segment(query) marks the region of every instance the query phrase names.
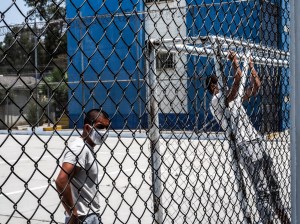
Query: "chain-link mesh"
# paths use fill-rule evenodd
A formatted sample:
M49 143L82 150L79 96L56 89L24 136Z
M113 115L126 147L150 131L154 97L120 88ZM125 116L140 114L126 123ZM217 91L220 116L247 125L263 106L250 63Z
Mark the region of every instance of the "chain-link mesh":
M74 223L101 219L102 223L290 223L290 187L289 52L289 0L276 1L160 0L101 1L83 0L25 0L21 1L8 1L0 7L0 163L0 223ZM97 117L88 111L99 108Z

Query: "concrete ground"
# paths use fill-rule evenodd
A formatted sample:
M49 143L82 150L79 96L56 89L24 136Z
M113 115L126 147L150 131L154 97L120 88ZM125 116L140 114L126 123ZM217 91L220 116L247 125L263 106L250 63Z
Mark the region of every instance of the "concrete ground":
M163 223L240 223L243 217L237 195L237 183L228 142L215 136L175 135L170 134L162 137L160 141L161 164L161 199L163 215ZM39 132L36 136L30 132L15 132L9 135L4 133L0 134L0 223L20 224L27 223L63 223L64 219L63 208L59 200L55 187L54 181L59 171L59 166L64 150L64 145L78 137L70 131L59 135ZM105 146L98 148L97 157L101 166L101 211L103 223L154 223L153 214L152 173L150 151L150 145L145 133L136 134L134 139L131 132L121 134L115 133L110 134ZM289 184L290 180L288 142L274 141L266 143L268 150L276 160L276 168L278 170L284 201L289 208L290 195ZM257 212L254 205L254 192L247 177L248 193L252 216L257 221Z

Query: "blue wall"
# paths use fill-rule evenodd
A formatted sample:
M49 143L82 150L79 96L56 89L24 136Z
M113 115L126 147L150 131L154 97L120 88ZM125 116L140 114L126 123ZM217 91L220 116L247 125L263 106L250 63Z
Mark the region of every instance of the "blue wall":
M143 54L145 45L144 14L132 13L144 11L144 2L139 0L125 1L112 0L108 1L101 1L67 0L67 15L70 25L70 29L68 33L68 52L71 66L68 72L70 82L78 82L83 74L84 81L88 81L84 85L76 83L71 84L73 91L69 92L71 99L69 106L69 111L73 126L82 127L83 113L94 107L100 107L107 111L112 119L113 128L130 128L147 127L146 98L146 87L143 81L137 82L138 79L145 80L145 58ZM267 42L266 43L286 50L288 46L281 22L278 22L278 31L273 34L267 30L271 27L261 25L260 12L264 8L259 1L251 1L235 2L222 0L220 5L218 1L204 0L186 0L190 6L186 15L187 36L209 35L209 34L248 39L258 43L262 41L260 36L266 36L273 41L275 33L279 33L275 46ZM188 94L188 110L186 114L160 114L160 126L164 129L200 129L212 119L211 114L206 117L208 111L209 97L205 93L203 86L205 79L213 70L213 62L204 58L188 56L187 72L190 79L187 84ZM288 105L283 102L288 92L286 85L289 76L287 70L282 70L281 87L281 109L279 115L282 119L279 129L287 128ZM261 119L254 110L259 112L261 98L250 102L251 105L247 107L256 126L260 126ZM225 71L228 71L229 64L225 64ZM277 1L272 1L277 4L284 4ZM80 45L83 49L83 54L79 47ZM129 82L121 80L133 80ZM119 16L125 14L129 16ZM113 16L105 16L109 14Z
M212 1L190 0L187 3L192 5L189 9L187 16L187 36L195 36L218 35L232 38L245 39L249 39L255 42L259 43L259 31L260 27L259 14L259 8L258 1L236 2L227 1L228 5L224 0L221 5L219 1L214 1L214 4L210 4ZM195 108L193 109L191 117L195 117L195 126L199 129L207 127L203 129L214 130L218 130L221 128L217 125L213 126L208 125L213 119L211 114L209 111L209 103L211 99L211 95L204 90L205 82L206 77L210 75L214 70L214 64L212 59L195 57L197 56L192 56L188 62L188 73L190 77L197 76L201 79L193 85L191 80L188 94L190 99L195 99L197 102L192 102L188 105ZM230 64L223 61L225 74L229 74L229 68ZM199 95L195 98L195 92ZM208 99L205 102L204 99Z
M142 51L144 47L144 36L142 26L143 15L138 15L118 16L121 14L129 14L133 11L141 11L143 5L138 1L121 1L114 0L106 1L68 1L67 3L67 15L70 25L70 29L68 33L68 52L71 66L68 71L70 82L78 82L83 74L85 84L77 83L71 84L73 91L69 92L71 99L69 106L69 113L72 120L71 124L81 128L83 124L83 111L87 111L93 108L102 108L109 113L112 122L113 128L135 128L140 125L143 126L146 124L146 116L140 112L145 110L145 83L137 81L144 78L144 67L142 55ZM82 46L82 50L77 46ZM116 16L107 16L108 14Z
M285 24L288 17L287 7L283 1L274 0L269 2L251 1L236 2L228 1L213 1L205 0L188 0L187 3L192 5L189 9L187 16L187 36L210 35L219 35L234 38L251 40L254 42L288 51L288 44L287 35L283 30L283 26L280 24ZM276 115L269 116L267 121L264 119L267 115L262 109L262 104L267 103L263 100L263 96L258 96L246 105L247 111L251 118L256 128L261 129L262 122L268 122L270 124L273 131L280 131L289 127L289 120L288 116L289 112L289 104L286 103L289 92L289 84L288 86L289 73L287 69L280 69L279 72L280 77L279 82L275 78L271 88L276 98L280 99L276 107ZM208 122L213 120L212 116L209 112L208 118L204 116L209 110L208 104L211 96L205 93L203 86L205 82L205 78L211 74L214 66L213 61L206 58L200 58L193 56L189 59L188 72L190 77L196 74L200 75L201 81L195 86L190 84L189 93L189 99L194 99L195 93L198 93L197 101L203 103L189 104L191 106L197 105L197 108L190 111L197 111L200 115L195 121L195 125L200 129ZM274 7L280 10L278 11L286 15L276 15L275 11L269 9ZM224 66L225 74L228 74L228 68L230 64L224 62ZM212 130L220 130L217 124ZM197 117L192 113L191 118ZM207 126L210 131L212 126ZM276 92L278 85L280 90ZM202 100L208 98L206 102ZM257 70L261 71L258 66ZM269 98L274 96L264 97Z
M290 101L290 82L289 84L290 74L289 69L282 69L281 71L280 88L280 104L281 108L279 108L280 114L279 118L281 122L280 125L280 131L290 128L290 106L291 108ZM290 25L289 18L290 7L289 3L283 0L280 1L280 5L281 9L279 12L279 18L281 18L279 26L280 40L279 44L279 48L287 52L289 52L289 45L290 41L289 39L288 30Z

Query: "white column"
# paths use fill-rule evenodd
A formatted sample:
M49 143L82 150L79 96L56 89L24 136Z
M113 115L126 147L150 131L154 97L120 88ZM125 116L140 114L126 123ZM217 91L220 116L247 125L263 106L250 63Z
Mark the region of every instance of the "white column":
M147 71L148 77L149 86L150 90L148 91L149 95L150 105L150 109L149 114L150 118L149 127L150 125L149 135L151 151L152 171L153 197L153 201L155 220L155 224L163 224L163 212L161 204L162 204L161 197L162 192L161 179L161 160L160 145L159 138L160 140L159 125L159 116L158 93L157 94L158 85L156 71L156 51L151 45L149 48L149 59L147 67L149 70Z
M293 224L300 223L300 164L299 166L300 160L300 121L299 117L300 109L300 72L300 47L299 43L300 37L300 12L300 0L290 0L290 8L291 12L290 16L291 20L290 31L291 38L290 43L290 67L291 99L291 189L292 219Z

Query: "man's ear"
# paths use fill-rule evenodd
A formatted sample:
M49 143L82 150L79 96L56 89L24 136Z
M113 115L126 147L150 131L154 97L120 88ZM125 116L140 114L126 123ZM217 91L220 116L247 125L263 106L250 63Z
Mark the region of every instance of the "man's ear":
M91 131L92 128L91 127L89 124L84 124L83 131L86 135L89 135Z

